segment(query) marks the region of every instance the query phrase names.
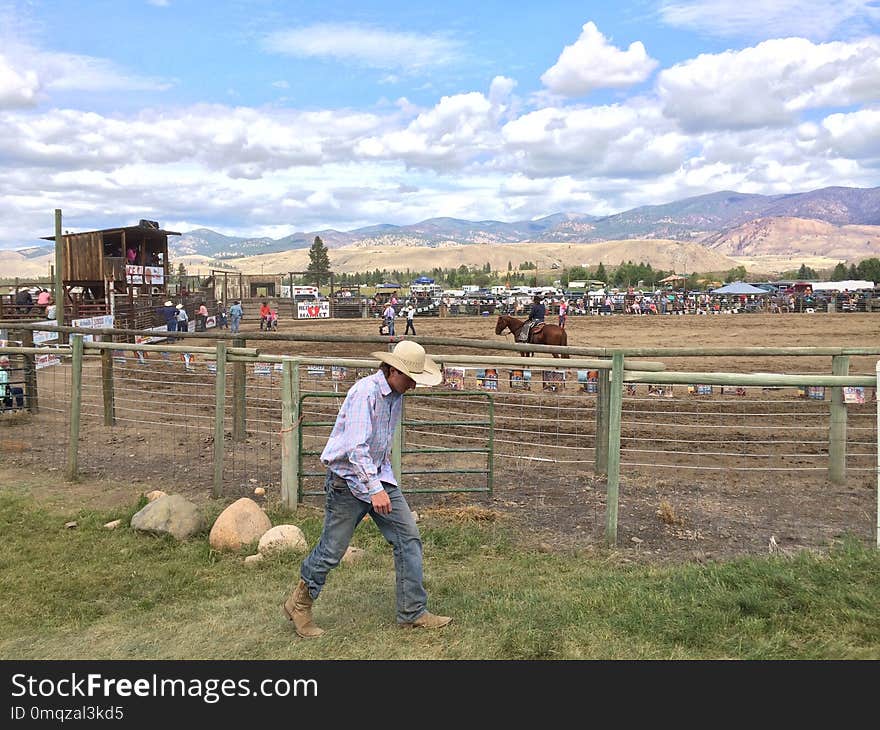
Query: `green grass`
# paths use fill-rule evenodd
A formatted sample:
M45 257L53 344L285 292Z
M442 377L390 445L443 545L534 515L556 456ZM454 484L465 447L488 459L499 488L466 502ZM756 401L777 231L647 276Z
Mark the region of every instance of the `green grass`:
M0 490L0 656L6 658L279 659L880 659L880 551L847 540L824 555L802 553L792 557L759 557L706 565L653 566L621 565L613 552L572 555L521 551L508 541L503 526L423 522L422 529L431 609L456 617L451 627L437 632L400 631L394 623L394 575L390 549L372 524L359 526L352 543L368 551L362 562L333 571L315 609L316 619L328 634L316 641L298 640L279 608L303 556L273 557L255 568L242 565L242 554L218 554L209 549L206 533L184 543L140 535L125 527L110 532L101 525L120 516L125 526L138 504L121 511L65 513L41 508L32 497ZM296 521L313 546L320 531L320 515L311 509L306 516L271 515L274 524ZM63 528L70 518L79 521L76 529Z

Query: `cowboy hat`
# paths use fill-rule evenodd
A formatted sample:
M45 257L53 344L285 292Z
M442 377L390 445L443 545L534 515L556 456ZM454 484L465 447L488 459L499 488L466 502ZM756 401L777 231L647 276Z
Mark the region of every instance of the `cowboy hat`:
M177 310L178 309L184 309L184 305L181 303L180 303L176 305Z
M423 347L417 343L406 339L397 343L392 352L379 351L370 353L372 356L388 364L409 377L419 385L430 386L439 384L442 380L442 374L439 367L431 358L426 355Z
M174 306L172 301L170 300L166 300L163 306L167 306L166 307L170 306Z

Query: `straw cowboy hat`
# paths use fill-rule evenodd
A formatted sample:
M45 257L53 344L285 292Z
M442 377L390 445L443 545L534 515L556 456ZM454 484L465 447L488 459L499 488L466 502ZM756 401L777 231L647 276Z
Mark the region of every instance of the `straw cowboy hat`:
M174 306L172 301L170 300L166 300L163 306L169 307L170 306Z
M178 309L184 309L184 305L181 303L180 303L176 305L177 310Z
M380 351L371 353L373 357L388 364L409 377L419 385L431 386L439 384L442 380L442 374L439 367L431 358L426 355L423 347L415 342L405 340L398 343L391 352Z

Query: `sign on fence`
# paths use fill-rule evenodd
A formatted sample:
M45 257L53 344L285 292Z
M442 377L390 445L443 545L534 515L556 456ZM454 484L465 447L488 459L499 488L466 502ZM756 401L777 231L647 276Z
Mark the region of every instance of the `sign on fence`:
M324 300L319 302L297 302L297 317L300 319L315 318L330 318L330 308L329 301Z

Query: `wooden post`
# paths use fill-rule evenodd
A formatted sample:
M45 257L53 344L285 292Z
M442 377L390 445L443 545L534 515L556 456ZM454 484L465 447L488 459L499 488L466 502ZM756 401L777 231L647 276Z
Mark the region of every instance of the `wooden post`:
M82 394L83 335L72 334L70 338L72 352L71 365L71 401L70 422L66 479L72 482L78 478L78 443L79 437Z
M213 455L213 486L212 493L214 498L221 498L223 491L223 482L224 438L225 434L224 423L226 387L226 354L227 346L225 340L217 340L216 349L215 412Z
M283 505L292 511L296 511L299 500L299 465L301 440L300 433L299 400L300 396L299 381L299 362L291 360L285 360L282 365L282 423L281 442L282 452L281 497Z
M830 422L829 439L829 462L828 479L835 484L844 484L846 480L847 426L847 409L844 400L842 387L836 386L831 388ZM849 375L849 356L844 355L832 356L832 375Z
M39 412L39 402L36 363L36 356L32 353L23 354L24 380L26 396L26 405L28 412L33 414ZM22 346L26 348L34 348L32 329L22 330L21 338Z
M596 402L595 445L595 452L594 475L608 475L608 425L609 403L611 388L610 382L611 370L601 369L599 373L598 386Z
M115 411L114 390L113 367L113 351L107 349L101 350L101 367L104 417L104 426L112 426L116 424Z
M606 541L609 546L614 546L617 542L618 504L619 498L620 455L621 431L621 417L623 390L624 357L621 352L614 352L612 359L608 422L607 489L606 516Z
M233 441L241 442L246 440L246 362L233 362ZM236 337L233 341L233 347L246 347L246 339Z
M62 269L63 256L62 213L61 209L55 209L55 260L54 283L54 298L56 309L56 323L58 327L63 326L64 320L63 267ZM59 342L63 342L63 335L59 334Z
M880 550L880 437L877 440L877 473L876 477L877 483L875 504L877 505L876 524L876 546ZM876 369L876 388L875 392L880 392L880 361L877 362ZM876 434L880 434L880 397L877 400L877 409Z

